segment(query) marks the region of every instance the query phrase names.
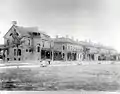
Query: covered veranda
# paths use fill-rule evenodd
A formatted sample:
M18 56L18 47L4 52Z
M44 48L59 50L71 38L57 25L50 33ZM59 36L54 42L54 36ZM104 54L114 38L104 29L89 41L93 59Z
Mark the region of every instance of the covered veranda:
M67 60L69 61L73 61L77 59L76 56L77 58L77 53L75 52L68 52L67 55Z
M64 56L63 58L63 55L61 51L54 51L54 56L53 54L54 58L53 56L54 60L63 60Z
M51 59L52 61L52 55L53 57L52 52L52 50L50 49L41 49L41 59L43 60L47 59Z

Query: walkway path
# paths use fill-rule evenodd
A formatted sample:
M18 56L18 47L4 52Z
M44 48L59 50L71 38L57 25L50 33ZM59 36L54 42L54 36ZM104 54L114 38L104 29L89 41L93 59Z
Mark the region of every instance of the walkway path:
M55 61L51 62L51 63L49 66L48 62L37 62L39 61L31 62L32 61L24 62L18 62L12 61L14 62L10 61L12 62L4 62L0 63L0 68L11 68L26 67L40 67L55 66L64 66L79 65L87 65L91 64L89 65L94 64L120 64L120 62L106 61Z

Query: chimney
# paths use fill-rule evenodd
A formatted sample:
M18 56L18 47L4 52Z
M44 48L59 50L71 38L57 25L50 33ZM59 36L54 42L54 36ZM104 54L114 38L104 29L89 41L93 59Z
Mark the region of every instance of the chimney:
M78 42L78 39L75 40Z
M58 35L56 35L56 38L58 38Z
M12 21L12 25L17 25L17 21Z
M67 36L66 34L66 38L69 38L68 34Z
M74 37L72 35L71 39L74 40Z

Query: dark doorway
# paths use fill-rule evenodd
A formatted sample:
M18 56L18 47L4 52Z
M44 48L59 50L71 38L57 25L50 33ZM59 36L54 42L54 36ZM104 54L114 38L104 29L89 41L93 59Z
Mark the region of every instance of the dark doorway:
M47 50L41 50L41 59L51 59L52 54L51 51Z
M54 51L54 60L63 60L62 57L62 53L58 51Z

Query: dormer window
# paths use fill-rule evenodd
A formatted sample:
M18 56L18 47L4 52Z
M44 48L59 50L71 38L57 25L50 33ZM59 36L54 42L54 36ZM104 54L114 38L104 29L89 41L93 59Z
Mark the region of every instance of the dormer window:
M40 33L38 32L33 32L32 35L35 36L40 36Z
M32 33L34 34L32 35L37 36L37 33L35 32Z

